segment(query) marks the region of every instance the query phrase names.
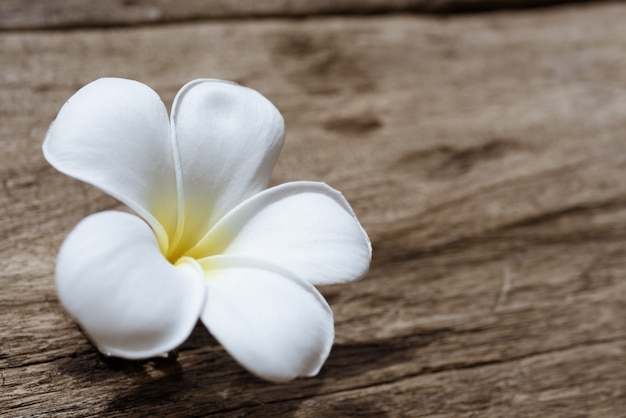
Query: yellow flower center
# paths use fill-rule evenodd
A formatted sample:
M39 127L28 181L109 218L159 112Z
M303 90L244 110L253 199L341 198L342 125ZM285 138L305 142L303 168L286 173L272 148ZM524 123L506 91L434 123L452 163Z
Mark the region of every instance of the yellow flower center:
M178 265L186 259L190 258L204 264L203 260L216 255L223 254L232 240L233 234L231 234L224 228L213 228L199 240L195 239L192 234L186 234L183 232L176 240L172 239L169 241L173 244L165 251L161 250L164 256L174 265Z

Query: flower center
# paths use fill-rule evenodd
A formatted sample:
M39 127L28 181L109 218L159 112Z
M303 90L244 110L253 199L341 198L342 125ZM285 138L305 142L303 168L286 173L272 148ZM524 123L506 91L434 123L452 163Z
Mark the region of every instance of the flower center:
M225 228L217 229L212 229L199 240L195 239L193 235L183 233L175 243L163 254L171 264L178 265L184 259L193 259L199 262L212 256L223 254L232 241L232 235L223 229Z

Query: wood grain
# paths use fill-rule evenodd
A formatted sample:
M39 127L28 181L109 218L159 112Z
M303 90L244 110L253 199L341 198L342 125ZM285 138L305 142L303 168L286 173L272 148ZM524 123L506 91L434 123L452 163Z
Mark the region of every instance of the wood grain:
M403 15L196 22L147 27L0 33L0 180L0 415L9 417L160 416L246 416L625 417L626 413L626 47L626 4L604 4L438 18ZM374 257L370 273L360 282L321 288L336 314L336 345L319 376L283 385L266 384L243 371L200 326L174 358L135 362L104 358L95 351L58 304L52 273L58 247L73 225L89 213L122 206L112 198L52 170L39 151L47 128L66 99L81 86L103 75L138 79L157 90L169 105L181 84L198 77L228 78L262 91L285 114L287 142L272 181L323 180L344 192L373 240Z
M65 28L74 27L112 26L210 19L231 19L269 17L302 17L337 14L370 14L400 12L439 13L463 13L504 9L539 7L564 3L581 2L586 0L318 0L314 1L300 0L272 0L260 1L238 0L186 0L182 2L174 0L100 0L96 2L81 0L0 0L0 30L5 29Z

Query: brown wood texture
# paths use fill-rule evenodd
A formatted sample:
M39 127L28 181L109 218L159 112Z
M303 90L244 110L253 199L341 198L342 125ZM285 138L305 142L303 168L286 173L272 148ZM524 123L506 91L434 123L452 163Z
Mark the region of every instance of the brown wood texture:
M489 10L536 7L571 2L576 0L315 0L270 0L262 1L240 0L100 0L96 1L82 0L0 0L0 29L22 29L128 25L141 23L170 22L204 19L271 17L298 17L329 14L363 14L396 12L449 13L485 11ZM577 0L583 2L591 0Z
M626 24L626 4L611 3L439 18L398 15L196 22L131 28L0 32L0 415L8 417L163 416L240 416L626 417ZM280 386L262 382L241 369L200 326L175 358L137 362L107 359L97 354L58 303L52 274L58 247L71 228L86 215L121 205L95 189L59 174L44 161L40 148L47 128L66 99L81 86L103 75L137 79L153 87L169 105L180 85L197 77L232 79L261 91L283 111L287 127L287 142L272 181L323 180L344 192L373 240L374 256L370 273L359 282L320 288L336 314L336 343L319 376Z

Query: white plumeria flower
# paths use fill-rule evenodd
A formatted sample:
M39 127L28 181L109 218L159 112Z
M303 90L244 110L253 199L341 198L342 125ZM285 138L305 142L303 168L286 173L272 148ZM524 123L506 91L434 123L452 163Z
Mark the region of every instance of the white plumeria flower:
M125 79L105 78L89 83L68 100L49 130L43 146L45 158L59 171L97 187L131 207L139 216L111 210L86 217L68 236L60 249L55 274L60 301L104 354L131 359L147 358L167 353L185 341L199 319L241 365L259 377L276 382L317 374L329 353L334 337L332 310L313 285L339 283L364 276L371 260L371 243L342 194L323 183L293 182L265 189L283 143L285 126L278 110L258 92L232 83L216 80L195 80L184 86L176 96L170 119L161 98L145 84Z

